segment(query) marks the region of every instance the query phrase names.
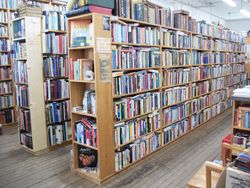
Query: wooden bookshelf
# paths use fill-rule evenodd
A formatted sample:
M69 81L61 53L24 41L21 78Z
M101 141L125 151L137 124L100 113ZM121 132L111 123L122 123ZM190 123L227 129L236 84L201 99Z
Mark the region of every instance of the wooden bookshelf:
M35 17L22 17L24 18L13 19L13 25L17 23L14 23L22 20L24 21L25 29L25 36L26 40L22 42L26 48L26 59L22 61L27 69L27 84L23 86L24 85L14 84L18 87L28 87L28 106L21 105L20 103L17 107L19 118L19 129L20 143L23 148L33 154L39 154L45 152L47 148L47 131L45 125L45 106L43 100L44 96L44 92L37 88L43 88L43 71L42 56L38 54L42 54L41 47L41 41L40 37L41 33L41 18ZM25 130L21 124L21 110L29 111L30 115L30 121L31 131ZM25 141L21 139L22 135L27 139L31 134L32 143L32 147L25 144L27 140ZM14 70L14 74L18 74L18 70ZM18 97L18 90L16 90L16 97ZM14 64L20 61L14 60ZM14 43L18 41L20 40L15 40Z
M13 65L12 67L13 60L11 54L11 49L8 49L8 51L1 51L0 49L0 54L1 56L5 54L6 56L6 54L10 55L9 61L6 63L8 64L0 65L0 69L9 68L10 68L11 72L11 78L9 79L0 79L1 84L3 82L7 83L11 82L12 85L11 92L4 93L3 95L0 96L9 95L13 97L12 103L14 104L9 108L6 109L11 110L13 111L12 122L7 123L3 122L0 122L3 126L3 127L7 127L16 126L17 124L17 119L15 110L16 110L15 100L14 85L14 80L12 72L13 72ZM12 41L11 22L12 18L11 13L16 11L16 9L11 9L10 6L7 0L6 4L6 8L1 8L0 11L6 12L7 14L7 22L1 23L2 24L6 27L7 31L6 36L0 36L0 40L4 39L9 41L10 47L8 48L11 48ZM1 111L6 111L4 110L0 110Z
M170 85L166 84L162 86L163 74L163 70L170 70L174 68L189 68L192 73L192 68L207 67L211 70L217 63L202 64L200 65L194 64L186 65L163 66L163 52L165 49L186 50L191 53L190 57L192 60L192 52L197 51L209 53L210 55L215 52L222 52L227 55L230 53L241 54L241 51L234 51L207 49L188 48L172 47L163 45L162 33L163 29L170 29L176 31L181 31L192 36L198 35L193 32L140 21L124 18L119 18L111 19L111 23L118 23L123 25L130 24L138 24L138 26L143 26L154 27L158 29L160 33L160 45L140 44L113 42L110 43L111 49L122 46L149 47L158 48L160 54L160 66L156 67L115 69L110 65L111 70L109 75L112 81L104 84L100 78L100 74L99 53L96 42L98 37L107 38L112 38L111 31L104 31L101 26L103 15L94 13L92 14L81 15L68 18L68 27L69 39L71 30L70 25L71 21L85 19L91 19L94 25L94 33L95 45L90 47L79 47L73 48L69 47L69 59L86 58L90 58L94 59L95 73L95 81L92 83L81 81L70 80L71 104L71 108L81 105L83 94L78 90L93 89L96 91L97 105L97 114L93 115L79 112L72 112L72 121L71 119L73 138L75 133L75 121L84 116L88 116L95 117L97 121L98 139L98 147L93 149L98 150L98 165L99 163L98 173L94 174L83 171L79 169L78 158L78 150L77 146L82 145L73 140L73 168L79 175L97 183L101 183L110 177L130 167L166 146L176 141L185 135L201 126L231 107L230 99L231 95L230 91L236 87L242 87L244 84L244 79L240 80L236 79L232 81L228 80L231 76L241 76L244 72L236 70L229 73L223 73L213 77L211 73L208 77L200 79L191 79L186 83L182 83ZM129 93L117 95L113 93L114 88L113 83L112 73L122 72L124 73L141 71L144 70L158 70L160 77L160 87ZM120 120L115 121L115 102L120 99L153 92L159 92L161 104L159 108L148 112ZM159 128L154 129L123 144L117 146L114 142L115 128L113 125L142 118L154 113L155 111L159 111L160 121ZM115 153L120 151L119 149L140 140L159 134L159 146L141 158L128 164L121 169L116 170L115 163ZM207 80L211 88L212 81L216 78L225 78L225 85L220 88L215 89L211 89L207 92L198 94L189 98L170 105L162 105L162 98L163 90L181 86L185 86L190 85L191 89L193 84L198 84ZM191 111L183 117L169 123L163 124L164 119L163 115L165 109L173 106L182 104L186 102L191 102L202 97L215 95L219 91L225 92L225 98L213 101L201 107L195 111L193 110L194 104L191 103ZM188 130L166 143L163 143L164 131L185 119L189 119ZM192 124L192 117L200 112L204 112L202 121L197 120L197 124ZM217 39L229 42L229 40L203 34L199 34L212 40ZM226 61L217 65L233 65L245 62L228 62ZM210 110L210 116L204 115L206 110ZM88 148L93 146L83 145ZM104 163L109 160L109 164Z

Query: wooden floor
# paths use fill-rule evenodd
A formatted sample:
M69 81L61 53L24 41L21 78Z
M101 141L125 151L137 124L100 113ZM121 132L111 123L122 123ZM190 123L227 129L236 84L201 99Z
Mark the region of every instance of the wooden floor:
M174 143L148 158L137 165L119 174L103 184L103 187L158 187L177 188L185 187L191 176L200 168L204 161L218 159L220 158L220 147L221 139L230 132L231 120L231 109L194 131L180 139L180 141ZM30 187L38 188L41 187L75 187L92 188L98 186L90 182L75 175L70 169L70 146L58 150L41 156L34 156L22 150L18 145L17 130L12 128L4 131L4 135L0 137L0 187L4 188L9 187L13 188Z

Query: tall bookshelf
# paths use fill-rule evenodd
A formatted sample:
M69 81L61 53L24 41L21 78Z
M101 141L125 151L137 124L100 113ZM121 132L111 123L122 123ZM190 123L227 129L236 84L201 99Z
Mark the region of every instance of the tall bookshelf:
M68 18L68 27L69 39L71 34L71 23L78 20L92 20L94 37L94 46L74 47L69 46L69 63L71 67L71 59L94 58L95 81L74 80L70 79L72 127L73 139L73 169L77 171L79 175L87 178L95 182L100 183L112 176L126 169L199 127L232 106L232 102L229 99L234 88L242 87L245 81L244 68L245 59L244 52L244 45L242 37L217 25L210 25L203 22L197 22L193 19L199 29L195 29L181 26L182 29L173 27L168 21L161 23L156 20L153 24L139 19L135 20L128 17L110 17L111 27L110 31L104 30L103 24L106 19L104 15L92 13ZM84 144L78 142L86 139L79 139L78 122L86 117L96 118L97 136L97 148L88 143ZM77 111L76 107L81 106L84 95L81 90L90 90L95 90L97 114L91 114ZM96 173L80 163L83 157L79 147L92 152L92 156L98 154L98 167ZM111 65L107 65L111 70L100 68L102 53L105 53L107 58L111 53L112 59L105 58ZM167 53L186 53L172 64ZM165 94L182 89L178 97L170 97L175 94ZM178 11L174 14L180 14L180 17L188 16L187 12ZM107 78L99 79L105 69ZM182 76L176 76L177 72L182 72ZM201 53L197 61L193 58L198 57L197 53ZM112 38L112 43L108 42L108 38ZM207 29L200 29L201 25ZM142 33L148 33L144 37ZM100 37L105 39L100 41ZM105 164L106 159L109 163ZM129 86L133 83L133 87Z
M13 74L12 75L13 69L12 63L11 46L12 39L11 28L11 21L14 17L14 13L16 10L16 5L15 3L8 0L3 0L0 4L0 12L2 19L1 21L0 19L0 38L1 46L2 46L6 46L3 48L1 47L0 52L1 57L0 66L1 77L0 80L1 89L0 94L1 100L6 102L7 104L4 105L0 107L1 118L0 122L4 127L8 126L12 126L17 124L17 119L15 111L14 89ZM6 74L9 76L4 76L4 74Z
M19 120L19 135L20 143L23 148L29 152L33 154L38 154L44 151L47 147L47 131L45 127L45 114L44 95L43 91L42 91L37 88L43 88L43 64L41 53L42 55L41 44L41 18L37 17L25 17L21 18L13 19L13 44L15 49L14 52L14 69L15 85L17 108Z

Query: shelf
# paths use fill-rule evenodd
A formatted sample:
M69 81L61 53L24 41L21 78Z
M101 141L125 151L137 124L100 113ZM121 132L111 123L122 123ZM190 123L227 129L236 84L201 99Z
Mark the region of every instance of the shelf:
M126 45L131 46L135 46L150 47L156 47L160 48L162 46L158 45L146 44L141 44L127 43L113 42L110 44L115 45L122 45L126 46Z
M73 143L79 145L90 148L94 150L98 151L98 148L84 144L76 142L78 141L73 140Z
M179 104L184 103L188 101L192 100L192 98L190 98L183 101L180 101L173 104L162 106L162 109L168 108L172 106L178 105Z
M55 77L45 77L45 80L51 80L64 79L68 79L70 77L61 76L63 77L57 76L59 77L53 76Z
M190 82L186 82L188 83L184 83L170 86L162 86L162 89L166 89L176 87L187 85L192 83Z
M8 11L8 8L0 8L0 10L4 11Z
M20 37L22 38L17 38L11 39L14 41L25 41L26 39L26 37Z
M21 83L15 82L16 85L24 85L28 86L28 83Z
M49 103L54 102L59 102L69 100L69 98L62 98L58 99L54 99L48 100L46 98L45 102Z
M0 51L0 53L10 53L10 51Z
M16 58L18 59L14 59L14 61L26 61L28 59L26 58Z
M13 127L17 125L19 123L17 122L12 122L10 123L6 123L2 124L4 128L5 127Z
M117 69L112 69L113 72L119 72L130 71L145 70L160 69L160 67L147 67L143 68L131 68Z
M85 46L81 47L69 47L69 50L81 50L88 49L92 49L95 47L91 46Z
M193 80L192 83L196 82L200 82L210 80L211 78L212 77L208 78L197 80Z
M196 67L207 66L211 66L211 64L196 64L194 65L193 63L192 67Z
M192 50L192 48L185 48L179 47L165 46L163 44L162 48L167 49L174 49L182 51L187 50ZM164 51L164 50L163 49L163 51Z
M0 82L7 82L12 81L12 79L0 79Z
M0 24L4 25L8 25L8 22L0 22Z
M0 39L8 39L10 37L6 36L0 36Z
M42 32L47 33L63 34L67 34L67 32L66 31L54 30L45 30Z
M16 107L21 108L26 110L30 110L30 108L28 107L22 106L18 106Z
M147 92L156 91L160 89L160 87L157 87L159 88L151 89L143 91L136 92L127 94L115 95L114 94L113 98L116 99L129 96L140 94L147 93Z
M11 107L0 108L0 111L2 111L14 108L14 106L9 106Z
M67 54L61 53L43 53L43 57L54 56L67 56Z
M130 141L124 144L117 146L115 146L115 150L116 150L123 147L136 141L137 140L138 140L151 134L153 134L153 133L161 130L161 127L157 129L145 134L133 139L133 140Z
M98 184L100 184L100 182L99 178L98 173L96 173L90 172L92 173L85 172L78 168L74 169L74 171L80 176Z
M179 68L188 68L193 66L190 65L177 65L173 66L164 66L161 68L166 69Z
M211 93L211 90L210 92L203 94L193 97L192 98L192 99L196 99L202 97Z
M95 84L96 83L95 80L91 81L90 79L90 81L80 80L68 80L72 83L82 83Z
M238 127L234 126L233 129L236 129L246 131L250 131L250 128Z
M11 67L11 64L7 64L9 65L0 65L0 67Z
M77 112L73 111L70 113L78 115L87 116L91 117L96 118L96 115L95 114L91 114L80 111L75 111Z
M193 114L192 113L187 116L173 122L169 123L166 125L162 126L162 129L166 128L170 126L183 120L192 116Z
M133 119L136 119L141 117L146 116L155 112L159 111L160 109L156 110L154 110L143 114L139 115L133 117L118 121L115 121L115 124L118 124L124 122L129 121Z
M3 93L1 94L0 92L0 96L4 96L11 95L14 93Z
M72 120L70 119L68 120L64 120L59 122L51 123L46 123L47 126L53 125L57 125L63 123L64 122L68 122Z
M192 50L197 51L210 52L211 52L211 49L202 49L196 48L192 48Z

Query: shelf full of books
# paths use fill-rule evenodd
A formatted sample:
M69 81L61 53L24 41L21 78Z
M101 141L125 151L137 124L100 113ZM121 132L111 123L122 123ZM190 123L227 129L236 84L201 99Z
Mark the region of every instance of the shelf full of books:
M11 44L12 40L11 31L10 26L11 28L11 20L14 19L14 13L16 8L15 4L18 2L16 0L10 1L12 0L4 0L0 2L0 57L1 55L0 62L0 96L1 100L0 105L0 123L4 126L10 126L15 125L17 120L15 110L14 92L13 75L13 69L11 49Z
M44 81L45 103L45 107L47 131L48 145L49 147L57 145L65 144L69 144L71 139L70 112L69 89L69 76L68 55L67 57L68 50L66 25L66 21L65 17L61 11L44 10L42 17L42 43L43 63Z
M172 11L150 3L144 4L140 1L130 3L120 0L118 4L118 17L112 17L94 13L72 17L68 17L69 43L69 67L73 145L73 168L82 176L99 183L150 155L210 120L232 106L230 99L233 89L244 86L245 80L245 63L243 36L226 29L219 25L197 21L189 16L187 11ZM83 164L83 157L93 159L93 163ZM149 18L142 9L143 7L154 16ZM103 162L109 158L109 170ZM129 8L123 8L133 6L131 13Z
M41 19L37 17L21 17L13 20L12 24L13 34L13 45L14 51L13 57L15 88L15 93L18 115L20 144L22 145L24 149L34 154L44 151L47 147L47 131L45 127L45 106L43 101L44 95L42 91L36 88L43 88L43 72L42 55L37 54L42 54L41 47Z

